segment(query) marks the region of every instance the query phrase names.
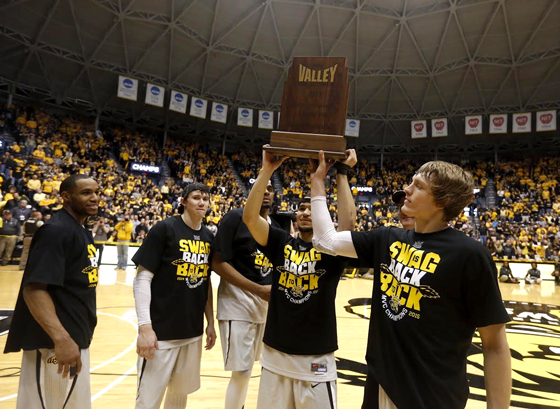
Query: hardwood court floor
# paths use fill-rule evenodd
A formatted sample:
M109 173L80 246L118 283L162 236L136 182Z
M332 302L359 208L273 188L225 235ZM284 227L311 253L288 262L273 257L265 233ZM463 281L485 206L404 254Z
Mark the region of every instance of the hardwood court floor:
M550 281L538 286L507 284L501 285L503 297L510 313L514 319L508 327L508 338L513 355L514 383L514 399L511 407L540 408L560 408L560 288ZM98 286L98 324L91 349L92 385L93 409L130 409L134 407L136 380L136 361L135 344L136 330L134 305L131 286L132 272L122 272ZM339 349L336 354L339 373L338 388L338 405L340 409L355 409L361 406L365 376L364 359L367 335L369 310L367 299L371 296L372 282L364 279L346 279L340 283L337 299ZM219 340L213 350L203 352L201 389L189 397L187 408L222 408L229 373L224 371ZM1 354L0 359L0 409L15 409L21 354ZM469 358L469 379L471 386L471 396L467 408L474 409L487 407L483 399L480 340L475 337ZM9 266L0 268L0 310L13 310L22 274ZM255 408L261 366L255 363L245 409ZM4 333L0 338L0 349L3 350L6 338Z

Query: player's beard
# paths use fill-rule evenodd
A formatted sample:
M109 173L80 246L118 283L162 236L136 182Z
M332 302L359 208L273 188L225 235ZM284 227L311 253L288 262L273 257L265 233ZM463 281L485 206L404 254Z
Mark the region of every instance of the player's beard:
M299 227L298 225L298 231L304 233L308 233L313 232L313 228L311 227Z

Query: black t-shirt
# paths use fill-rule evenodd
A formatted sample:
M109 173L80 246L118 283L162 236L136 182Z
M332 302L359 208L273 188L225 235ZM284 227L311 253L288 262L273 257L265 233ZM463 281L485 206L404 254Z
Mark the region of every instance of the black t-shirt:
M499 275L502 276L508 276L508 277L512 275L512 273L511 268L503 266L500 269Z
M531 268L531 269L528 270L528 274L533 278L539 278L541 277L541 273L540 270Z
M258 246L274 266L272 277L272 286L264 337L265 344L281 352L297 355L321 355L338 350L335 308L335 296L340 277L345 265L345 258L334 257L318 252L311 243L307 243L298 238L293 238L282 229L270 227L267 247Z
M212 233L204 226L198 231L192 229L184 223L181 216L173 216L158 223L150 230L142 245L132 258L133 262L137 265L141 265L154 274L151 286L151 298L150 311L152 322L152 326L159 340L173 340L193 338L203 334L204 318L204 312L207 300L210 275L211 246L213 238Z
M509 317L504 308L498 286L496 267L487 249L478 242L451 228L428 234L421 234L397 228L378 228L366 233L353 232L352 237L356 252L363 266L373 267L376 272L372 299L371 317L366 358L371 378L368 382L378 382L399 409L464 409L468 396L468 386L466 374L466 357L476 328L509 322ZM378 407L376 402L364 402L364 407Z
M214 248L219 254L222 260L229 263L240 273L249 280L261 285L270 285L272 281L270 274L272 270L272 266L267 258L258 250L256 242L251 235L246 225L242 219L243 213L243 209L236 209L228 212L220 222L214 244ZM276 222L272 219L272 226L279 227Z
M53 301L59 321L81 349L88 348L97 322L96 313L96 288L98 281L98 255L90 232L78 223L65 209L59 211L36 232L31 243L29 256L23 278L4 352L16 352L21 349L28 350L43 348L54 348L54 343L32 316L23 298L22 291L25 284L38 283L47 284L47 290Z

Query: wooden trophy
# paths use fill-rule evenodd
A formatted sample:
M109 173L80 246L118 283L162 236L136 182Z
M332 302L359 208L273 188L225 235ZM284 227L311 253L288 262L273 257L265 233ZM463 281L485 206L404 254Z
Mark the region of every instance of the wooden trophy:
M345 159L346 141L343 135L345 126L348 96L348 70L345 57L294 57L292 66L288 72L288 78L284 86L280 118L279 131L272 131L270 143L262 149L277 155L304 158L318 158L318 151L323 150L327 159Z

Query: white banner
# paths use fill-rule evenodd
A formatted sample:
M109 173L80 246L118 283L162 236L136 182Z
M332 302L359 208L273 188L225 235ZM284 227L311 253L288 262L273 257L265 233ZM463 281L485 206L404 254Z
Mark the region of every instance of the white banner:
M466 116L465 119L465 134L468 135L478 135L482 134L482 115L476 115L472 116Z
M191 102L190 115L198 118L205 119L207 114L207 100L202 99L200 98L192 97Z
M513 122L512 131L514 133L524 133L531 132L531 113L517 113L513 115L513 119L512 124Z
M238 108L238 120L237 122L238 126L248 127L252 127L253 125L253 109L245 108Z
M492 134L503 134L507 133L507 114L492 114L494 115L490 115L490 121L489 133Z
M541 111L537 112L537 123L536 127L538 132L549 131L555 131L557 128L557 110L550 110L548 111Z
M227 116L228 106L224 104L215 102L212 103L211 120L213 121L225 124L227 120Z
M448 135L448 125L447 118L439 118L437 119L433 119L431 120L432 128L432 137L447 137Z
M145 103L151 105L159 107L163 107L165 91L165 88L154 84L148 83L147 86L145 99Z
M427 136L427 131L426 120L419 120L417 121L411 121L411 138L413 139L422 138L426 138Z
M273 129L273 121L274 115L272 111L265 111L259 110L259 116L258 127L262 129Z
M123 76L119 76L118 93L118 97L121 98L137 101L138 84L138 80Z
M170 110L184 114L186 113L188 96L180 92L173 90L171 92L171 96L170 100L169 107Z
M359 137L360 121L361 120L351 119L346 119L345 134L345 136L355 137Z

